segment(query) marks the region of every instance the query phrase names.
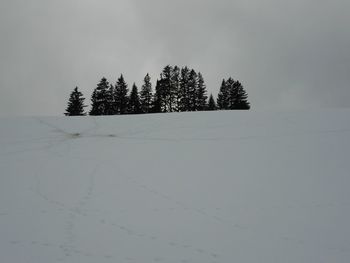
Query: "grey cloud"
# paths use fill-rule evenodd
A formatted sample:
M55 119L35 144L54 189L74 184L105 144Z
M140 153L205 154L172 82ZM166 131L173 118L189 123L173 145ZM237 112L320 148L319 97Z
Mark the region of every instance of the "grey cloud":
M0 115L43 114L60 115L65 107L68 94L77 84L88 99L97 82L104 75L113 83L122 72L131 86L133 81L140 85L144 75L149 71L154 81L165 64L187 65L203 72L210 93L217 93L222 78L231 76L242 81L248 92L252 104L255 109L326 107L349 107L350 57L348 50L350 43L349 15L350 2L341 0L329 1L303 0L288 1L266 0L237 1L225 0L212 1L188 0L169 1L161 0L136 0L128 1L96 0L57 1L35 0L31 1L17 0L3 0L0 4L0 32L1 36L0 57Z

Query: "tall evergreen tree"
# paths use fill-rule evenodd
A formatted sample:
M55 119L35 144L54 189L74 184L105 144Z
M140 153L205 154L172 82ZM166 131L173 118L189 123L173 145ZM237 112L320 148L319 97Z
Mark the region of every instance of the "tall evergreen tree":
M203 77L201 73L199 72L197 76L198 81L197 81L196 100L196 110L202 111L206 109L207 103L207 92Z
M197 89L198 85L197 80L197 73L192 69L189 74L188 89L189 108L190 111L196 111L198 103L197 100Z
M85 116L86 114L84 111L84 107L86 107L86 105L84 105L84 101L85 99L80 91L78 91L78 87L74 87L76 88L71 92L70 97L68 102L68 106L67 106L65 115L68 116Z
M90 115L102 115L101 112L100 107L99 103L100 104L98 100L98 93L96 89L94 89L92 94L91 97L91 108L89 114Z
M169 65L167 65L163 70L160 77L160 84L162 99L164 102L164 106L163 111L166 112L172 112L176 110L177 108L176 101L177 103L177 97L176 99L177 93L177 89L174 82L174 76L173 78L174 72L174 68Z
M237 91L237 82L230 77L226 82L226 86L228 97L228 105L226 109L235 109L235 105L237 96L238 89Z
M217 108L215 101L212 94L211 93L209 98L207 110L212 111L216 110Z
M172 107L172 111L179 111L179 98L180 80L180 69L178 66L174 66L172 70L171 81L171 100L173 103Z
M168 102L169 90L170 86L169 83L169 79L165 78L162 78L162 75L161 78L158 83L158 90L157 88L158 94L159 103L161 111L162 112L168 112L169 100Z
M217 105L218 109L223 110L229 109L229 90L225 80L223 80L219 91L217 101Z
M189 85L190 71L188 67L187 66L183 68L182 68L180 72L179 86L178 97L178 105L179 111L190 111L190 107L189 90Z
M171 88L171 75L172 67L169 65L167 65L163 70L160 76L160 84L162 99L164 102L164 106L163 111L166 112L170 112L171 108L171 102L170 98Z
M123 114L127 113L128 101L128 90L127 85L122 74L121 75L118 79L115 86L115 104L117 113L122 114Z
M107 110L109 106L108 103L108 94L109 84L106 78L103 77L100 82L94 90L91 98L92 106L90 113L90 115L105 115L107 114Z
M245 110L249 110L250 108L250 104L248 101L248 95L244 89L242 84L238 81L236 81L235 84L235 97L236 95L235 101L233 107L234 109Z
M238 109L250 109L250 105L247 99L249 97L248 96L242 85L239 81L236 81L231 77L226 80L227 81L223 80L218 97L217 103L220 110L221 109L225 109L225 110L229 109L233 110Z
M115 93L115 88L111 83L108 89L106 94L107 98L107 101L105 113L107 115L113 115L117 114L116 103L115 99L116 91Z
M140 103L141 109L143 113L148 113L151 111L152 103L152 88L151 79L148 73L147 74L144 79L144 83L142 86L140 93Z
M132 89L129 97L128 104L128 113L133 114L137 114L141 113L140 101L138 91L138 89L135 83L134 83L132 87Z
M155 93L153 97L152 106L151 112L154 113L158 113L162 112L163 104L164 106L163 99L161 84L161 81L157 79L155 89Z

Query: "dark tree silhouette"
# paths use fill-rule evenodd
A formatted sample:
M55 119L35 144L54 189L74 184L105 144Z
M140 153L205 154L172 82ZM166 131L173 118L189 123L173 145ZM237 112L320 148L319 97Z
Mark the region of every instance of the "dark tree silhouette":
M197 85L198 87L197 78L197 73L192 69L189 74L188 89L189 107L189 111L196 111L197 107Z
M225 80L223 80L219 91L217 101L217 105L218 109L222 110L229 109L229 90Z
M180 69L178 66L174 66L172 70L171 81L171 101L173 101L172 111L179 111L179 99L180 81Z
M207 110L212 111L217 110L217 108L213 95L211 94L209 98L209 100Z
M128 101L128 90L127 85L124 79L123 75L121 75L118 79L115 86L115 100L116 112L120 114L124 114L127 113Z
M152 88L151 79L148 73L147 74L144 79L144 83L142 86L140 93L140 103L141 111L144 113L148 113L151 111L152 103Z
M177 95L178 89L177 85L178 81L176 78L176 74L173 73L180 71L176 65L174 68L169 65L167 65L163 70L160 76L160 86L162 98L164 105L162 105L162 111L166 112L170 112L177 111Z
M179 87L178 98L179 106L178 104L179 111L189 111L190 109L189 90L189 83L190 71L188 67L185 67L181 69L179 83Z
M83 109L87 106L83 104L85 99L80 91L78 91L78 87L75 87L73 91L71 92L70 97L68 102L68 106L67 106L65 115L68 116L85 116L86 114Z
M247 110L250 109L250 105L247 99L249 97L248 96L242 85L239 81L236 81L230 77L230 78L226 80L227 81L223 80L218 96L217 103L219 109L227 110L228 109L235 110L239 109L243 109Z
M138 91L138 89L135 83L134 83L132 87L132 89L129 97L128 104L128 113L133 114L137 114L141 113L140 101Z
M163 104L164 104L163 100L162 89L161 85L162 85L160 80L157 80L156 82L155 91L154 98L153 96L152 108L151 112L154 113L158 113L162 112Z
M236 93L235 91L236 98L234 104L234 109L243 110L249 110L250 108L250 104L248 101L248 95L244 89L242 84L238 81L236 81L235 85Z
M106 104L105 115L113 115L117 114L116 104L115 99L116 92L115 91L115 87L111 84L108 89L106 95L106 99L107 103Z
M109 83L108 83L107 79L103 77L97 87L93 92L92 97L91 95L92 109L91 107L90 115L106 115L109 107L108 96Z
M197 83L196 102L196 110L201 111L205 110L207 105L207 92L203 77L201 73L199 72L197 76Z
M172 67L169 65L167 65L163 70L160 76L160 86L162 98L162 100L164 103L164 105L162 111L166 112L170 112L172 107L172 101L170 97L171 91L171 77Z
M227 109L231 109L231 110L235 109L235 105L237 96L238 89L237 91L237 82L230 77L226 82L226 86L228 97L228 104L226 108Z

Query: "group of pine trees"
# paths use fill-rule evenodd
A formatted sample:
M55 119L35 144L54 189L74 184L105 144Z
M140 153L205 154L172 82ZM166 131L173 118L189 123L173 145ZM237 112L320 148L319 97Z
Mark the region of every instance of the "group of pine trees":
M181 68L175 66L173 67L169 65L165 67L160 75L160 79L156 81L155 91L153 94L151 80L149 73L145 76L141 90L134 83L129 94L128 86L124 79L123 74L118 78L115 85L110 84L106 78L102 78L93 92L91 98L91 109L88 115L107 115L130 114L172 112L197 111L211 110L246 109L250 109L250 105L247 99L247 94L242 85L239 81L234 81L231 77L227 80L223 80L216 103L211 93L208 99L206 86L203 77L201 73L187 67ZM70 116L81 116L86 115L83 95L76 87L71 94L68 103L65 115Z

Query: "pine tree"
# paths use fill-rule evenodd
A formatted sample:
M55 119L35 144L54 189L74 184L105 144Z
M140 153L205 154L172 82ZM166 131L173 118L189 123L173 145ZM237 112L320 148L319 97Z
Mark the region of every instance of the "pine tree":
M228 97L228 105L226 109L231 109L231 110L235 109L235 105L237 96L238 89L237 91L237 82L230 77L226 82L226 86Z
M162 105L164 104L163 101L162 90L161 85L161 81L157 80L156 83L155 89L155 93L153 97L152 106L151 112L154 113L158 113L162 112Z
M172 107L172 111L179 111L179 98L180 80L180 69L178 66L174 66L172 70L171 81L171 92L170 97L171 95L171 100L173 103Z
M189 89L189 83L190 71L187 66L183 68L182 67L180 74L179 84L178 99L178 105L179 111L185 112L183 111L190 111Z
M99 108L100 108L99 105L100 103L98 101L98 93L96 89L95 88L91 96L91 109L89 113L89 115L101 115Z
M209 98L209 100L207 110L212 111L217 110L217 107L214 99L212 93Z
M113 115L117 114L116 104L115 97L116 91L115 93L115 88L112 84L109 87L108 91L107 89L107 101L105 113L107 115Z
M197 73L192 69L189 74L188 89L189 108L190 111L196 111L197 107L197 89L198 85L197 80Z
M160 77L160 88L162 89L161 93L162 95L162 99L164 102L164 106L163 111L166 112L172 112L177 110L177 97L177 89L176 84L174 81L174 68L169 65L167 65L163 70Z
M148 113L151 111L152 103L152 88L151 79L148 73L147 74L144 79L144 83L142 86L140 93L140 101L141 111L144 113Z
M86 114L84 111L84 107L86 107L86 105L84 105L84 101L85 99L80 91L78 91L78 87L77 87L71 92L70 97L68 102L68 106L67 106L65 115L68 116L85 116Z
M169 112L171 109L171 101L169 100L171 87L171 73L172 69L170 65L167 65L163 70L160 76L160 83L159 81L161 91L162 99L164 102L164 106L163 111L165 112Z
M229 109L229 90L227 84L225 80L223 80L219 91L217 101L217 105L218 109L222 110L226 110Z
M250 104L247 99L248 99L248 96L242 85L239 81L236 81L235 84L235 96L236 94L235 102L233 107L234 109L245 110L249 110L250 108Z
M197 82L196 101L196 110L202 111L206 109L207 103L207 92L203 77L201 73L199 72L197 76Z
M115 104L117 113L122 114L123 114L127 113L128 101L128 96L127 98L128 90L127 85L124 79L123 75L121 75L118 79L116 84L115 87Z
M169 84L169 80L165 79L166 78L161 78L158 82L158 87L156 91L158 91L157 95L158 101L160 108L161 112L168 112L168 102L167 97L168 99Z
M249 97L248 96L242 85L239 81L235 81L234 79L230 77L230 78L226 80L227 81L223 80L218 97L217 104L219 109L225 109L225 110L229 109L233 110L240 109L250 109L250 105L247 99Z
M90 115L106 115L109 106L108 103L108 94L109 84L106 78L103 77L97 87L93 92L91 99L92 103L92 107L90 113Z
M138 89L135 83L134 83L132 87L132 88L128 102L128 113L133 114L137 114L141 113L140 101L138 91Z

